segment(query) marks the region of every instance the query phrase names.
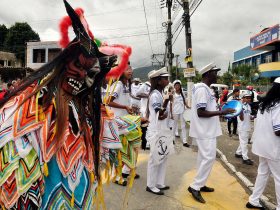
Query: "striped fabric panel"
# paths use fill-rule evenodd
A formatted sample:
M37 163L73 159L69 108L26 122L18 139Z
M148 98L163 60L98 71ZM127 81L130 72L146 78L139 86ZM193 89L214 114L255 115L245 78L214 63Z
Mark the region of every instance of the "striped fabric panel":
M280 124L276 125L274 125L273 128L274 131L279 131L280 129Z

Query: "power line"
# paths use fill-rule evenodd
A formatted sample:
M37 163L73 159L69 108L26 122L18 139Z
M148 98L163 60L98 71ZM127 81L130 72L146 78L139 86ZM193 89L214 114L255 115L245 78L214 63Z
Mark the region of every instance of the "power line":
M190 17L191 17L199 6L202 2L204 0L200 0L200 1L197 5L194 10L190 15Z
M175 39L172 45L174 45L174 44L179 36L181 32L184 27L184 25L183 25Z
M148 33L149 42L152 54L154 54L151 42L149 30L147 19L145 5L145 0L142 0L144 12L146 24Z

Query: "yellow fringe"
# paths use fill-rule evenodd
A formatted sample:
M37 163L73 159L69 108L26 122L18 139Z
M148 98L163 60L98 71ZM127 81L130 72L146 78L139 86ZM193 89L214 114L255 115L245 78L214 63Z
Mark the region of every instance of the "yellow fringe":
M122 141L123 146L126 146L127 144L127 140L126 136L123 136Z
M135 168L131 170L129 182L129 188L132 188L134 181L134 180L136 173Z
M110 177L111 167L110 162L108 159L106 166L108 171L107 178L107 183L109 186L110 181Z
M137 128L137 129L140 136L142 136L142 131L140 127Z
M96 201L97 199L96 205L97 203L97 207L96 209L98 210L99 208L99 204L101 204L102 208L102 209L106 210L106 208L104 198L102 183L101 181L98 182L97 191L97 197Z
M49 172L47 163L45 162L43 166L43 172L46 177L49 175Z
M91 171L90 176L91 183L94 183L95 179L95 176L93 172L92 173Z
M71 206L73 209L74 205L75 197L74 192L72 192L71 202Z
M108 86L106 91L106 95L105 95L103 103L106 104L108 104L109 100L108 102L109 96L109 94L113 80L111 77L108 83Z

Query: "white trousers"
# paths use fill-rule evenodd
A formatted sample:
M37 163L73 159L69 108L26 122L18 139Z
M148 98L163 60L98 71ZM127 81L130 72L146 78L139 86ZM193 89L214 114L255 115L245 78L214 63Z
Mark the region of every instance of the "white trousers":
M271 173L273 175L274 179L276 194L277 202L277 206L276 210L280 210L280 160L276 161L270 160L266 158L260 157L259 158L259 162L257 178L256 179L254 189L252 194L249 198L249 202L254 205L257 206L261 206L259 201L261 196L262 195L267 183L267 181Z
M195 178L193 182L190 186L194 189L196 190L200 190L200 188L206 185L206 183L211 171L216 158L216 138L212 138L210 139L195 139L195 143L196 142L198 147L197 166L197 173Z
M249 135L249 131L239 131L239 142L240 142L238 147L236 151L236 154L241 155L242 155L243 159L245 160L249 159L248 154L248 143Z
M178 122L180 121L182 133L181 134L181 138L183 142L183 143L187 143L187 135L185 122L183 118L183 114L173 114L174 122L172 132L173 130L173 136L177 135L178 133Z
M153 161L151 153L150 152L149 162L148 160L147 175L147 185L150 189L151 188L159 186L164 186L165 184L165 179L167 162L167 158L160 164L155 164L155 162Z

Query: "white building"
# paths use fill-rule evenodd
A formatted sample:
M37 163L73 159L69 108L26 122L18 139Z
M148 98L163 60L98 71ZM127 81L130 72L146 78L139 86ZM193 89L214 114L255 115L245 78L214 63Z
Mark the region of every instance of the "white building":
M26 66L35 70L39 68L46 63L47 63L51 61L60 53L62 49L59 46L57 42L58 41L46 41L42 42L27 42L26 45Z

